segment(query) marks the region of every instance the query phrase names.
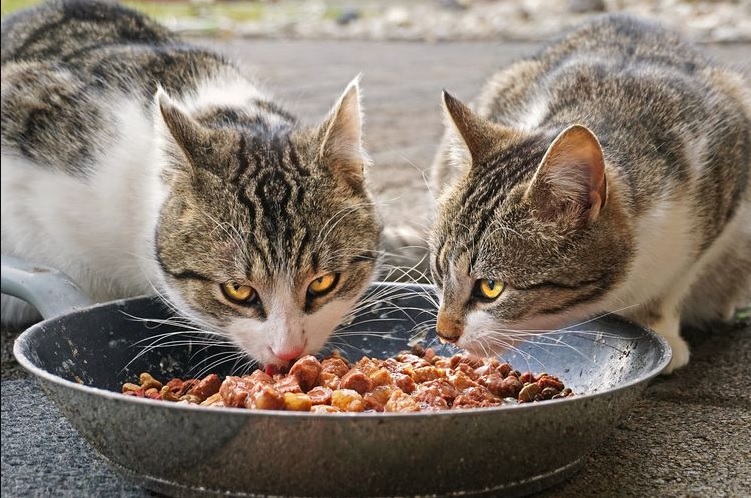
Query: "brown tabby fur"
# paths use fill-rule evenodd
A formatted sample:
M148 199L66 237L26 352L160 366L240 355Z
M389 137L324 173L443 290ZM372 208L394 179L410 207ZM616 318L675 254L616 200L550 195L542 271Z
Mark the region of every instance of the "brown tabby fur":
M536 56L516 63L492 77L477 100L474 112L449 95L443 96L449 129L433 164L435 190L442 192L431 242L433 274L442 292L438 334L462 346L482 351L500 350L533 333L575 323L594 315L617 311L663 334L674 349L670 370L688 363L688 349L679 332L680 324L730 319L736 306L747 304L751 291L751 105L747 82L738 74L717 65L676 34L661 27L626 16L608 16L593 20L548 47ZM505 290L494 300L483 299L476 287L481 278L505 282Z

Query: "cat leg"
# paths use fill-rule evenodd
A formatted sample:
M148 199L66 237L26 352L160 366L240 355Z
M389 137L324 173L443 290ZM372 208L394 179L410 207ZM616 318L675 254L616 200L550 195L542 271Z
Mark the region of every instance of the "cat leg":
M680 334L680 313L677 307L664 307L655 320L649 324L652 329L666 339L672 350L672 357L670 362L662 374L670 374L675 370L688 364L690 356L689 346Z
M727 321L731 319L737 306L748 305L748 299L751 295L751 253L748 249L751 244L751 230L746 221L751 215L751 208L745 205L739 212L735 221L726 227L721 237L689 268L685 271L682 278L672 283L670 292L654 310L658 311L646 321L652 328L668 340L673 351L673 358L664 373L669 373L687 364L689 359L689 347L680 336L680 323L703 327L714 321Z
M681 316L679 303L673 295L670 300L650 301L638 307L623 313L626 317L651 329L668 341L672 351L672 359L662 374L670 374L675 370L688 364L690 355L689 346L680 334Z
M740 229L734 230L723 236L723 251L717 251L717 255L705 265L700 275L693 284L683 307L684 322L700 327L705 327L709 323L717 321L729 322L734 318L735 311L751 305L751 244L751 227L736 222ZM746 207L746 211L739 214L741 220L751 219L751 207Z
M672 292L658 307L638 321L645 323L665 338L669 343L673 352L672 360L663 373L667 374L686 365L689 360L689 347L680 334L680 323L703 327L714 321L727 321L731 319L737 306L747 306L751 290L751 257L748 248L751 243L751 237L738 232L724 236L724 244L720 244L685 273L684 278L672 284Z

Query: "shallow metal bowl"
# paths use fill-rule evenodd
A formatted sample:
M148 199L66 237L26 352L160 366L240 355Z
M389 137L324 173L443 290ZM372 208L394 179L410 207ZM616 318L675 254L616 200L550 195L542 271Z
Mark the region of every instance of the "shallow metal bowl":
M325 415L189 406L119 395L120 386L146 370L158 378L187 377L219 358L222 352L214 347L180 345L143 351L147 338L180 330L169 325L148 326L169 316L162 303L152 298L136 298L87 307L62 314L59 306L44 313L55 316L30 328L15 342L14 353L19 362L39 379L42 387L76 428L121 475L152 490L175 496L235 495L240 496L446 496L472 494L515 496L534 492L557 483L576 472L593 449L604 440L617 421L623 417L645 387L670 361L670 349L662 337L612 315L519 346L519 352L503 357L519 370L545 371L559 377L578 394L566 399L496 408L401 414L370 413ZM349 345L343 352L354 360L362 355L388 357L403 349L434 310L429 287L377 283L371 291L385 294L380 306L361 315L345 328L363 335L345 335ZM32 288L49 288L51 279L31 285L7 271L3 260L3 292L19 295L41 307ZM231 365L225 363L211 370L221 374L229 373ZM25 268L26 277L35 269Z

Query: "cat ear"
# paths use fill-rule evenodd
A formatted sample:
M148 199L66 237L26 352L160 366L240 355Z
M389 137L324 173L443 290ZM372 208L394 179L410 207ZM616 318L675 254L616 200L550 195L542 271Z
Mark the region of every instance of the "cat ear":
M338 101L331 110L321 127L322 137L319 152L319 160L329 168L334 175L351 185L358 188L362 186L364 175L364 169L369 163L369 158L362 145L362 114L360 101L359 80L359 74L348 86Z
M472 162L477 162L489 156L496 150L499 137L507 134L511 131L500 125L491 122L478 115L467 106L444 90L442 95L445 120L448 130L453 132L455 145L460 155L467 155Z
M188 114L179 108L178 104L174 102L160 86L157 91L155 98L157 131L168 144L175 145L185 156L191 165L195 167L206 162L206 155L211 150L211 133ZM178 151L172 149L172 154Z
M549 218L565 215L575 216L588 222L595 221L607 201L607 183L603 153L599 142L593 132L583 125L573 125L561 132L551 144L535 174L526 195L536 203L538 212Z

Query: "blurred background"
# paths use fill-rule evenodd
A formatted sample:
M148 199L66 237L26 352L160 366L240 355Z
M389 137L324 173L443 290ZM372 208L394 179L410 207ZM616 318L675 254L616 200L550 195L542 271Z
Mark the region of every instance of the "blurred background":
M187 35L225 37L312 39L450 41L484 40L507 41L540 41L549 39L563 28L588 16L605 12L626 11L662 21L681 28L695 40L707 42L751 42L751 0L496 0L415 0L409 1L377 0L128 0L121 2L150 14L175 30ZM2 17L40 0L2 0Z

